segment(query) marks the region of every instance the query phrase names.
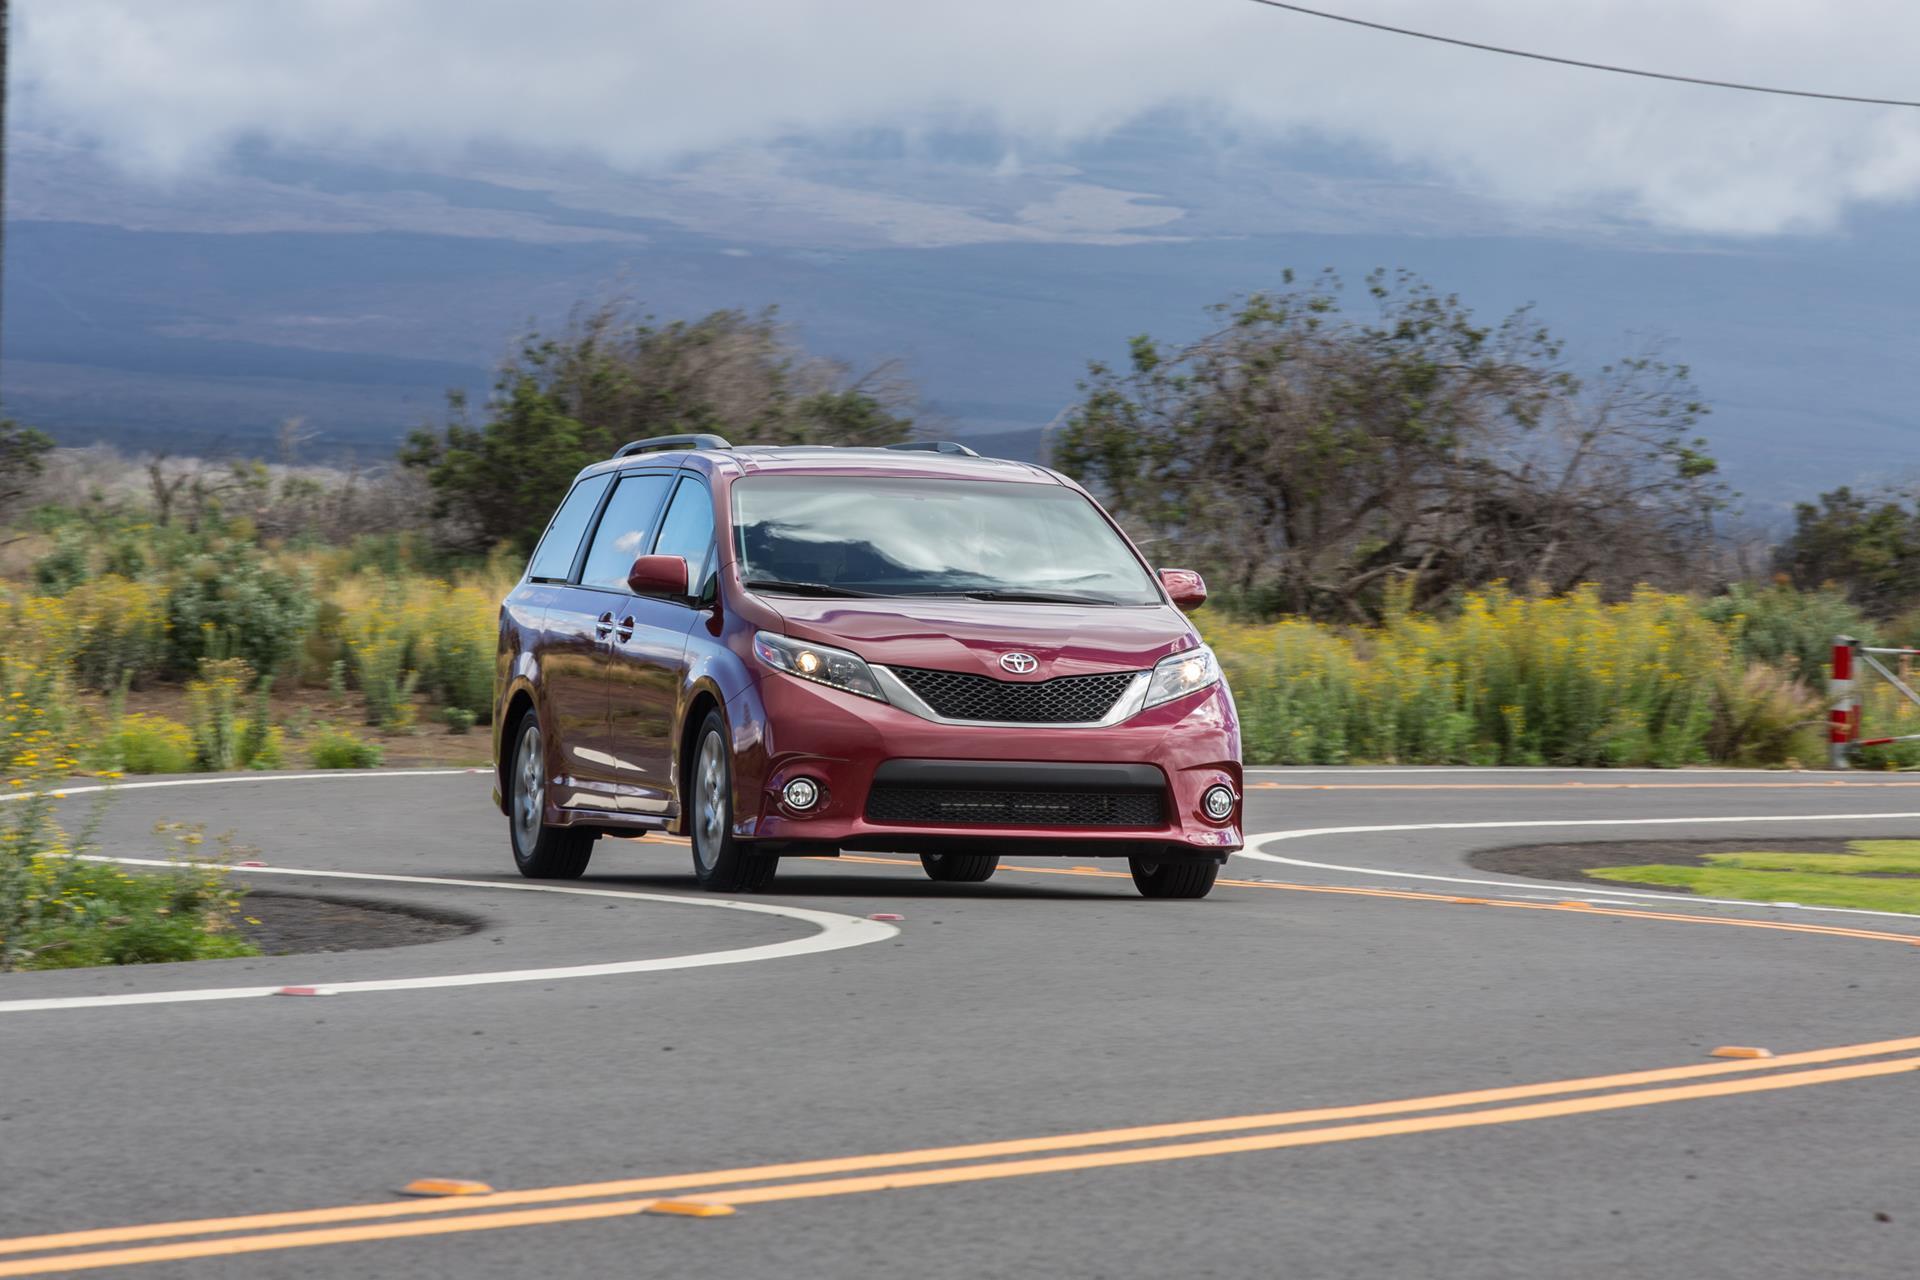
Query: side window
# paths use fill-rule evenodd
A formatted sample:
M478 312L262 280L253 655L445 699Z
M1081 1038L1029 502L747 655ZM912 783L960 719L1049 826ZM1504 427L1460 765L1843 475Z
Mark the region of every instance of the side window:
M586 479L575 486L561 505L531 558L528 572L531 579L543 581L564 581L569 576L587 524L613 478L611 473L603 473Z
M654 549L654 554L682 556L687 562L690 594L696 599L703 597L716 560L714 541L715 527L712 500L705 485L690 479L683 479L677 489L662 524Z
M585 586L624 592L633 561L643 553L672 476L661 474L630 474L621 477L593 537L580 582Z

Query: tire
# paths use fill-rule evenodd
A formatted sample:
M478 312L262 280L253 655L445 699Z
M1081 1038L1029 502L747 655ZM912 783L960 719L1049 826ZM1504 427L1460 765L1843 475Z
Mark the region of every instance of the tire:
M517 868L524 877L542 879L576 879L583 874L589 862L597 835L595 831L547 825L544 821L546 773L543 737L536 713L529 711L519 725L508 774L510 843Z
M703 888L720 892L748 892L762 889L774 878L779 858L754 854L749 843L736 838L733 831L733 796L730 740L723 717L717 709L709 713L696 736L683 797L696 877Z
M1197 899L1206 897L1214 887L1221 864L1209 858L1189 858L1159 863L1139 858L1129 858L1129 864L1132 877L1140 894L1148 899Z
M996 872L1000 856L991 854L923 854L919 858L929 879L937 882L966 883L985 882Z

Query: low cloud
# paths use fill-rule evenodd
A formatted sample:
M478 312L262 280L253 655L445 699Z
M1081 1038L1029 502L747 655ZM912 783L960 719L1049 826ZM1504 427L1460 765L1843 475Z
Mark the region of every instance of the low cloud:
M1796 100L1640 80L1438 46L1226 0L984 0L940 7L887 0L732 0L724 4L635 4L627 0L273 0L15 0L17 101L27 127L97 147L118 166L163 180L219 168L239 142L366 151L436 162L499 145L586 157L632 171L665 171L693 157L769 143L883 131L994 135L1004 175L1032 171L1153 112L1183 111L1226 149L1250 139L1342 148L1472 194L1542 211L1593 210L1667 229L1752 234L1830 229L1854 206L1912 202L1920 192L1920 110ZM1563 0L1467 0L1441 7L1412 0L1340 0L1343 13L1550 53L1696 75L1872 96L1913 96L1912 50L1920 46L1920 7L1897 0L1854 0L1842 10L1820 0ZM1129 225L1124 193L1119 204L1037 209L1036 221Z

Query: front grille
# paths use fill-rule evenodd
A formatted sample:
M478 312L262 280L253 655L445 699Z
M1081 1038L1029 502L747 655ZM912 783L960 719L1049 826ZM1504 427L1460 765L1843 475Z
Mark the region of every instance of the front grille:
M898 824L1159 828L1163 823L1162 793L1142 791L1120 792L1039 790L993 790L947 787L913 787L880 784L871 789L865 810L868 822Z
M1034 724L1065 724L1097 722L1107 715L1135 677L1135 672L1119 672L1080 676L1065 676L1038 682L1009 682L972 674L894 666L893 673L938 714L949 719Z

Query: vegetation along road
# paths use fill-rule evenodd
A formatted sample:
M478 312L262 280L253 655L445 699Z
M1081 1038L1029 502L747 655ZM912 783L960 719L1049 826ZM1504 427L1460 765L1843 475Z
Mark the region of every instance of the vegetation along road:
M479 917L482 928L414 947L0 976L1 1277L86 1271L162 1276L647 1274L820 1275L1761 1276L1894 1273L1915 1256L1920 1225L1920 1028L1911 995L1920 921L1894 913L1687 896L1637 883L1551 879L1589 863L1685 858L1680 841L1749 848L1920 836L1920 778L1806 773L1291 769L1250 774L1248 847L1204 903L1141 901L1120 872L1015 858L985 885L930 884L915 863L881 856L795 862L772 893L739 903L691 894L685 849L661 838L608 847L582 882L531 885L510 876L483 772L206 776L121 792L100 830L107 854L149 855L152 823L186 810L262 851L247 884ZM483 1180L491 1195L400 1197L417 1178ZM1771 1050L1771 1057L1713 1056L1722 1047Z

